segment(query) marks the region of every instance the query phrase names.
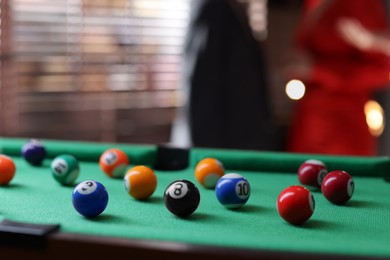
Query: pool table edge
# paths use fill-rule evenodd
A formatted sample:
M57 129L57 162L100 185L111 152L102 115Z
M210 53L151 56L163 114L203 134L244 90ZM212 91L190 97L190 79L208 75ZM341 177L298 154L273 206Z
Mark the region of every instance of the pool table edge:
M15 245L8 245L0 244L0 250L2 257L10 256L16 259L23 257L45 259L71 259L78 255L83 255L88 256L88 260L92 257L111 259L118 257L142 257L141 259L157 258L162 259L198 260L203 258L216 260L260 259L287 259L291 260L314 259L318 260L333 259L345 260L354 259L384 259L380 257L371 257L355 255L322 254L299 252L286 252L267 250L232 248L189 244L185 243L134 239L78 234L74 233L57 232L48 236L43 247L22 247Z

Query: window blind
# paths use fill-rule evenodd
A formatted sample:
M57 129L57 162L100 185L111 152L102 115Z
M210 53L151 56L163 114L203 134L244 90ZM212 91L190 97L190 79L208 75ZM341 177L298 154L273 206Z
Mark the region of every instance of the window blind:
M141 132L164 125L167 131L175 109L181 105L180 96L181 79L180 74L182 49L186 32L189 13L189 0L11 0L2 0L1 11L9 12L7 17L1 16L2 24L6 23L9 33L7 37L1 34L1 43L10 42L8 50L15 73L15 87L13 100L17 107L19 126L18 135L57 138L118 140L118 136L128 136L130 141L153 142L158 139L136 139L135 128L145 126ZM159 120L152 120L153 113L162 114ZM3 74L0 81L4 83L6 79Z

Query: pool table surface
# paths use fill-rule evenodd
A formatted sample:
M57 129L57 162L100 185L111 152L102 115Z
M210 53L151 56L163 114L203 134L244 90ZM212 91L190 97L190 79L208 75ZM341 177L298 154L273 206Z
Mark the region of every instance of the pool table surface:
M5 256L47 259L55 257L73 257L80 254L96 257L113 257L134 256L155 258L196 259L204 257L212 259L276 258L281 259L299 259L310 258L323 259L336 258L341 259L390 258L390 158L386 156L376 157L335 156L307 154L294 154L281 152L230 150L193 148L181 149L165 146L84 142L56 140L41 140L47 149L47 157L42 166L31 166L20 155L21 146L28 140L21 138L0 138L0 152L13 158L17 168L15 177L8 186L0 186L0 216L3 221L0 225L0 252ZM339 169L349 172L354 177L355 189L352 199L344 205L335 205L326 200L320 190L312 190L315 200L315 210L311 218L303 225L295 226L284 221L277 212L276 201L279 194L286 187L299 184L296 172L300 164L307 159L318 159L325 163L329 171ZM74 186L62 186L51 176L50 165L53 158L61 154L73 154L80 161L80 174L76 182L92 179L100 182L106 187L109 194L109 202L105 211L98 218L89 219L78 214L72 206L72 193ZM214 190L204 188L195 181L194 170L197 162L206 157L218 158L224 165L227 173L234 172L246 176L251 186L251 194L247 203L241 208L235 210L227 209L217 201ZM152 167L157 175L158 185L153 195L147 201L137 201L126 193L122 179L111 179L101 171L98 162L100 156L106 149L115 147L124 150L130 158L129 168L138 165L146 165ZM186 179L195 183L200 190L201 201L197 210L187 218L180 218L173 215L166 209L163 200L163 193L168 184L177 179Z

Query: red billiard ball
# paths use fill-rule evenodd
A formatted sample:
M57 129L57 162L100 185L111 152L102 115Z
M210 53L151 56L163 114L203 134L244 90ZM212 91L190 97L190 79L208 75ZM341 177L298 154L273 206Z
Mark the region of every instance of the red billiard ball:
M352 176L346 172L341 170L334 170L327 174L324 179L322 183L321 190L326 199L335 204L343 204L347 202L352 197L354 190L354 182Z
M323 179L326 175L328 171L325 165L322 161L318 160L311 159L306 161L301 164L298 170L298 178L301 184L302 184L309 187L316 188L321 188L321 186Z
M279 214L283 219L291 224L296 225L300 225L307 221L312 215L314 211L315 205L315 201L313 195L306 187L296 185L288 187L281 192L278 197L277 204L277 209Z
M14 161L9 157L5 155L0 155L0 185L4 186L9 184L9 183L14 177L16 171L16 167Z

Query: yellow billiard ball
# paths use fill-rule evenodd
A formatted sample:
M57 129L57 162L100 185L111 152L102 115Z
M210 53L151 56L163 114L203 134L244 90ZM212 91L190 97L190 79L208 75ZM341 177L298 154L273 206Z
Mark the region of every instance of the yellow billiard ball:
M149 167L140 165L141 166L136 166L128 170L124 178L124 185L126 190L129 195L138 200L144 200L148 198L153 194L156 189L157 185L157 178L153 170Z
M195 177L198 182L204 187L209 189L213 189L220 178L225 174L225 170L223 164L218 160L214 158L206 158L198 162L195 169Z

